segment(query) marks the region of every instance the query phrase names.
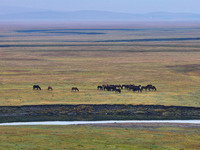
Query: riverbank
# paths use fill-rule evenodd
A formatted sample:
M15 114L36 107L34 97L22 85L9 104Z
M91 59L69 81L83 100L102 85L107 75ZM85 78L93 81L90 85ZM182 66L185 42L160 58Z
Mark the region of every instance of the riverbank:
M140 128L142 126L172 126L191 127L195 127L200 128L200 120L110 120L108 121L52 121L34 122L18 122L4 123L0 123L0 126L15 126L34 125L88 125L92 126L109 127L138 127L139 124Z
M114 105L38 105L16 106L0 106L0 123L9 122L13 122L48 121L86 121L107 120L189 120L200 119L200 107L190 107L174 106L152 105L119 105Z

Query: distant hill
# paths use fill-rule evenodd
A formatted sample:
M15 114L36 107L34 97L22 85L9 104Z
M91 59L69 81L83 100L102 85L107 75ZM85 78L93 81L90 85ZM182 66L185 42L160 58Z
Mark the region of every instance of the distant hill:
M119 12L100 11L88 10L78 11L64 12L60 12L45 10L30 9L26 8L27 9L19 8L13 8L9 7L9 8L4 7L2 8L0 7L1 10L0 15L0 20L3 21L36 21L34 20L43 21L200 21L200 14L184 13L178 13L160 12L156 12L144 14L119 13Z

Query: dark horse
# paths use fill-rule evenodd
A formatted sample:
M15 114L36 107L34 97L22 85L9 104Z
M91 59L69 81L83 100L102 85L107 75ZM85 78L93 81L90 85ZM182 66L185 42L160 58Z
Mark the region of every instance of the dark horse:
M154 86L150 84L149 84L146 86L149 91L151 91L151 88Z
M105 90L110 91L115 91L116 89L117 88L113 85L107 85L109 86L104 86L104 92Z
M117 88L123 89L124 88L120 85L113 85Z
M121 93L121 89L115 89L116 94L117 93Z
M153 86L149 88L153 91L157 91L156 87L154 86Z
M141 89L141 87L140 89L141 85L137 86L133 86L131 89L133 92L138 91L138 93L143 91Z
M38 91L38 89L41 90L40 86L38 85L33 85L33 90L37 89Z
M130 86L129 87L129 91L132 90L133 92L138 91L138 92L142 92L140 87L142 86L140 85L138 86L132 85Z
M145 88L145 91L149 90L149 87L147 86L142 86L141 88L142 92Z
M151 90L154 86L150 84L146 85L148 86L142 86L141 88L142 92L145 88L145 91L151 91Z
M71 91L78 91L80 90L76 87L72 87Z
M52 86L48 86L48 90L53 90Z
M99 90L103 90L103 87L101 86L97 86L98 91Z

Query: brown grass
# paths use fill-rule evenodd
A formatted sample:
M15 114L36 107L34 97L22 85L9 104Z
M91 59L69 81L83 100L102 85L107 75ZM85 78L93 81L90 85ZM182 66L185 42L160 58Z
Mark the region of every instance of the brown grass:
M0 47L0 101L0 105L59 104L139 104L156 104L163 105L200 106L199 100L200 96L199 92L200 86L199 66L200 62L199 55L199 49L200 45L198 40L183 41L141 42L93 42L96 41L115 40L161 38L198 37L200 30L196 28L192 29L186 27L178 29L164 27L157 31L150 28L144 31L132 31L104 30L98 32L104 32L107 34L99 35L64 35L60 36L43 34L45 35L26 33L19 33L14 30L2 31L2 34L8 37L1 37L0 45L42 45L37 47ZM156 86L158 90L157 92L151 92L135 93L123 90L121 95L113 92L96 91L96 87L103 84L130 84L143 85L152 84ZM39 84L43 91L33 91L31 87L35 84ZM71 93L71 87L76 86L80 89L80 93ZM48 85L52 85L55 90L51 92L46 90ZM47 46L49 44L56 46Z

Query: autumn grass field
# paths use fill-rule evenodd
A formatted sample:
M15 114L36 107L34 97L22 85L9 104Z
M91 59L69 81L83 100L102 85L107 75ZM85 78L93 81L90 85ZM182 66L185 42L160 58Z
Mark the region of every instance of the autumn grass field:
M152 25L106 26L102 25L92 26L64 25L4 25L0 24L0 106L44 105L47 104L117 104L183 106L187 106L200 107L200 29L200 24L192 25L185 24L167 25ZM0 149L4 150L23 149L43 149L92 149L98 150L109 149L115 149L119 150L126 149L134 150L143 149L168 149L172 150L183 149L189 149L193 150L200 149L199 140L199 127L174 125L155 125L122 126L118 125L114 127L108 126L79 126L0 126ZM96 90L97 86L103 84L127 84L144 85L151 84L157 87L156 93L151 91L139 93L130 91L123 89L121 95L114 92ZM40 85L41 91L33 90L33 85ZM78 87L80 92L71 92L71 87ZM48 91L47 88L50 84L53 87L54 91Z
M171 150L185 149L196 150L200 148L199 139L200 128L186 126L179 127L173 126L145 124L128 125L124 126L119 124L118 127L101 126L99 127L91 125L87 126L75 125L77 126L4 126L0 127L0 149L12 150L14 149L18 150L22 149L33 150L38 149L45 150L50 149L48 150L54 149L61 150L65 149L70 150L79 150L83 149L92 150L133 150L147 150L151 149L158 150L164 149Z
M199 39L200 29L198 27L185 26L180 28L163 26L159 27L150 26L144 27L115 28L95 27L82 29L81 27L77 28L66 26L54 26L50 27L40 26L7 26L2 26L0 34L0 106L25 105L52 104L130 104L191 106L200 107L200 46ZM97 86L104 84L127 84L144 85L151 84L156 86L157 92L150 92L134 93L124 89L120 95L114 92L104 91L98 91ZM32 86L36 84L41 85L42 91L33 91ZM81 92L71 92L71 87L78 87ZM48 84L53 87L54 91L47 91Z

